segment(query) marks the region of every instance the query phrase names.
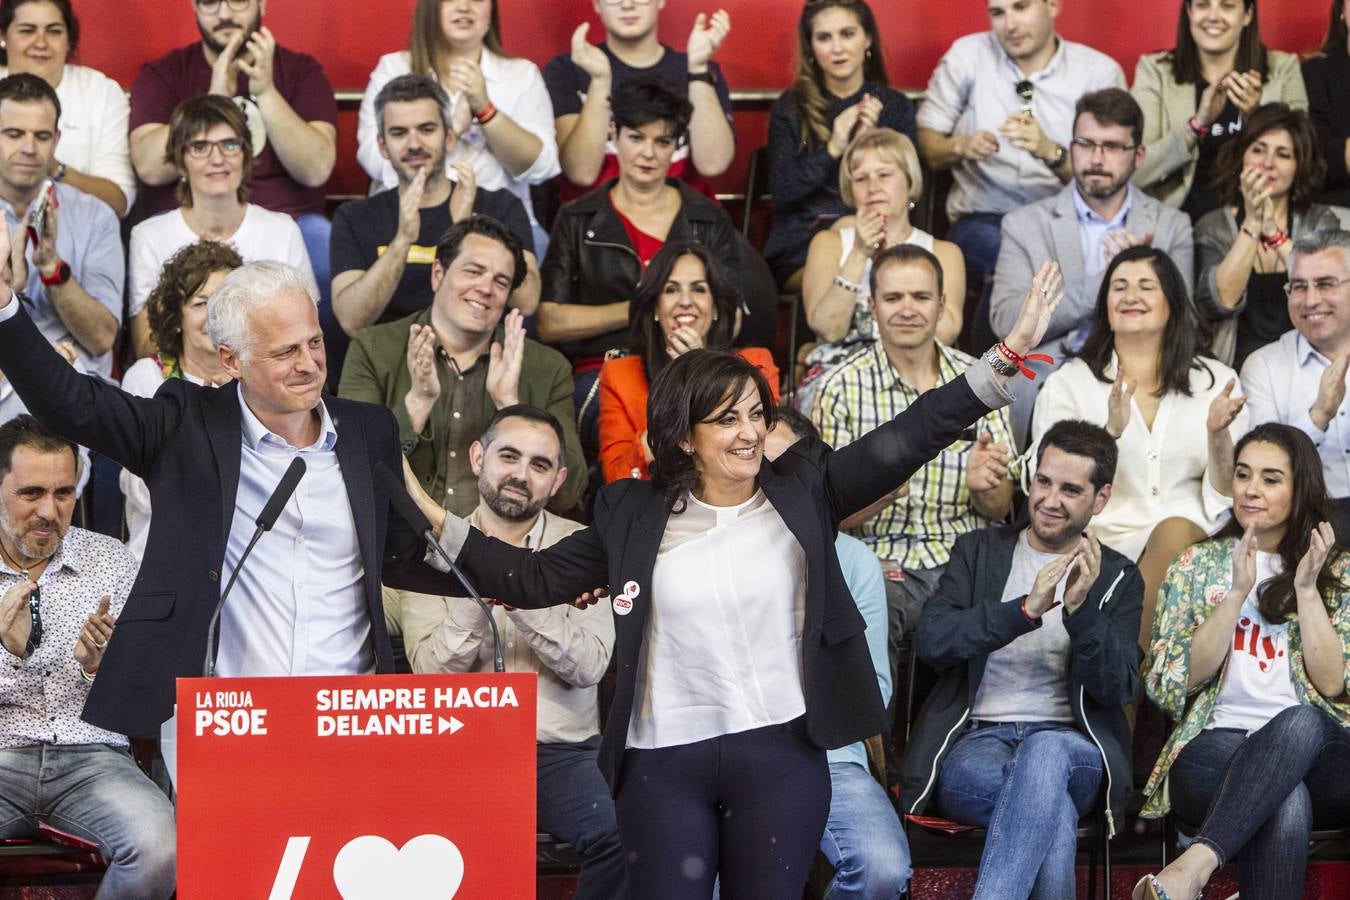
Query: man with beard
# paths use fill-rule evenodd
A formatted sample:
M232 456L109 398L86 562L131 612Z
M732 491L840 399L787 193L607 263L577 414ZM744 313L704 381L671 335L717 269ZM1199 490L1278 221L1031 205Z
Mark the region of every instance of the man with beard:
M1073 897L1077 821L1105 802L1107 837L1114 835L1132 791L1129 727L1124 710L1138 688L1141 652L1136 645L1144 582L1131 561L1100 543L1086 525L1108 502L1117 461L1116 443L1102 427L1068 419L1054 425L1041 441L1028 500L1030 527L1000 526L973 531L957 539L944 574L919 621L914 643L918 659L937 671L937 681L919 713L901 764L901 804L906 815L937 814L960 823L988 827L974 897L994 898Z
M337 107L333 87L315 58L280 46L269 29L261 25L267 0L194 0L193 6L201 41L176 49L143 67L131 89L130 142L133 167L147 189L141 194L146 213L161 212L178 206L173 187L178 176L166 152L171 114L181 100L209 93L234 98L250 124L254 163L249 185L251 203L293 216L300 227L322 296L327 298L329 285L328 248L331 224L324 215L325 186L335 164Z
M1002 239L990 302L990 325L999 334L1014 321L1026 287L1043 259L1056 259L1064 275L1064 299L1054 313L1039 352L1054 356L1056 366L1064 361L1067 351L1078 349L1086 337L1096 305L1103 271L1117 252L1144 243L1166 251L1188 279L1193 275L1194 240L1188 216L1131 187L1131 177L1144 156L1142 111L1130 93L1114 87L1083 95L1077 102L1069 154L1073 179L1057 194L1008 213L1002 221ZM1043 378L1021 385L1011 410L1018 446L1025 444L1037 391Z
M175 879L175 827L171 803L131 760L125 736L82 722L81 711L135 577L136 561L118 540L71 526L78 466L74 444L43 429L32 416L22 415L0 426L0 620L0 832L0 839L38 836L39 825L47 824L95 843L110 863L99 890L99 898L163 898L173 894Z
M595 761L599 744L597 685L608 666L616 635L608 603L578 609L568 605L528 611L494 603L493 612L501 637L507 671L538 673L537 753L538 827L575 846L583 862L576 898L625 898L624 864L612 799ZM499 410L467 453L477 484L478 504L467 518L482 532L516 546L543 550L584 526L552 515L542 509L566 480L563 428L555 417L533 406L515 405ZM492 672L492 640L489 622L472 600L385 591L386 617L392 630L401 621L407 655L415 673Z
M450 226L476 212L499 220L522 240L528 273L523 283L510 295L509 304L526 315L533 314L539 300L539 279L529 218L520 200L509 191L477 188L472 167L466 163L454 163L455 183L446 176L445 159L457 140L446 114L450 102L443 89L426 75L406 74L393 79L378 92L374 104L380 151L397 173L398 187L343 204L335 213L331 248L333 309L339 323L350 336L371 324L391 321L424 310L433 302L430 275L437 242Z
M468 515L477 503L476 476L469 463L469 449L497 410L523 402L546 410L563 422L566 478L551 507L560 512L574 507L585 490L586 470L575 428L571 367L560 353L525 337L522 313L514 309L504 316L509 293L520 289L527 269L521 239L499 221L476 213L450 227L436 245L429 279L434 296L429 307L394 321L365 328L354 338L344 365L339 392L344 397L382 404L394 411L404 452L426 493L458 515Z

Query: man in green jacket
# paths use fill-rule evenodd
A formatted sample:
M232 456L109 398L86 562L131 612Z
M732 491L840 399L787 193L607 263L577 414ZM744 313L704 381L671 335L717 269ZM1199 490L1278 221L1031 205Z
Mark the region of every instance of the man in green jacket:
M430 279L434 295L431 307L408 317L362 330L354 339L344 364L339 393L344 397L388 405L397 420L405 454L426 491L457 515L468 515L478 503L477 480L469 465L468 449L498 409L522 402L549 411L564 425L567 480L549 507L563 513L578 505L586 487L586 467L576 433L571 367L560 353L525 337L521 314L514 310L503 319L507 297L526 275L520 238L493 218L475 215L453 225L438 242Z

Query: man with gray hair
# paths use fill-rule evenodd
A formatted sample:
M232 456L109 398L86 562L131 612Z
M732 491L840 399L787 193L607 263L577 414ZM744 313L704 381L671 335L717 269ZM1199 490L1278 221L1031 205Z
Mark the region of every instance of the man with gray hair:
M526 253L527 277L510 295L509 305L530 316L539 303L540 282L529 217L521 201L509 191L477 188L472 166L466 162L453 163L454 183L447 175L445 159L458 140L447 116L449 102L444 89L428 76L408 73L389 81L375 97L379 149L397 174L398 187L343 204L335 213L331 246L333 309L340 326L350 336L368 325L393 321L428 308L432 301L431 270L438 241L451 225L476 212L499 220L520 238Z
M130 736L157 735L174 710L175 677L200 675L209 654L222 677L391 672L394 660L381 609L381 575L398 587L434 593L445 590L445 577L423 564L424 542L390 511L387 497L377 494L370 471L379 462L400 469L398 428L391 413L381 406L322 396L327 361L311 281L284 263L258 262L233 271L220 285L208 306L208 329L232 383L214 389L172 379L152 398L139 398L75 371L40 337L10 290L0 301L0 364L33 413L48 429L104 453L147 482L155 509L142 565L84 709L85 721ZM308 467L270 532L257 543L246 566L239 566L260 512L296 458ZM238 578L221 615L218 646L208 648L208 628L228 580ZM8 253L9 231L0 226L0 260Z
M1342 230L1320 230L1299 237L1294 244L1286 287L1289 315L1294 328L1248 356L1240 372L1252 426L1274 421L1298 428L1310 437L1320 453L1328 492L1340 505L1342 522L1338 524L1338 532L1344 535L1350 512L1350 406L1346 402L1346 381L1350 358L1350 232Z

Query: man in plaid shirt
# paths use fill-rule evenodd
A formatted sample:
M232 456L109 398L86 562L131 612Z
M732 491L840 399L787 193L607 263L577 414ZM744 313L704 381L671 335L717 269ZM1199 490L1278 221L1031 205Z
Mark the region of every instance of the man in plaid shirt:
M992 412L890 494L841 523L878 555L886 572L891 662L897 667L901 638L915 627L923 605L935 587L956 537L1004 518L1010 510L1014 487L1007 474L1013 445L1007 409ZM955 379L976 362L975 358L937 342L936 330L944 302L942 265L929 251L909 244L888 247L875 255L871 271L871 308L878 325L878 341L864 346L824 378L811 414L825 441L836 448L848 444L902 412L924 392Z

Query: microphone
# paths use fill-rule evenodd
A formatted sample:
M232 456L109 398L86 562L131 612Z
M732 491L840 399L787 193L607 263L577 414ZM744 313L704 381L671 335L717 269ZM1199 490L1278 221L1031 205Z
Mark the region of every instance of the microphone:
M474 586L436 540L429 521L405 489L403 482L386 462L380 460L375 466L376 481L389 498L401 518L433 548L484 613L490 626L492 635L494 672L505 673L501 641L497 624L488 606Z
M223 606L244 564L263 533L272 529L306 471L306 462L298 455L293 459L255 521L256 528L228 581L214 610L209 624L205 657L203 663L203 677L213 677L215 669L216 637Z

